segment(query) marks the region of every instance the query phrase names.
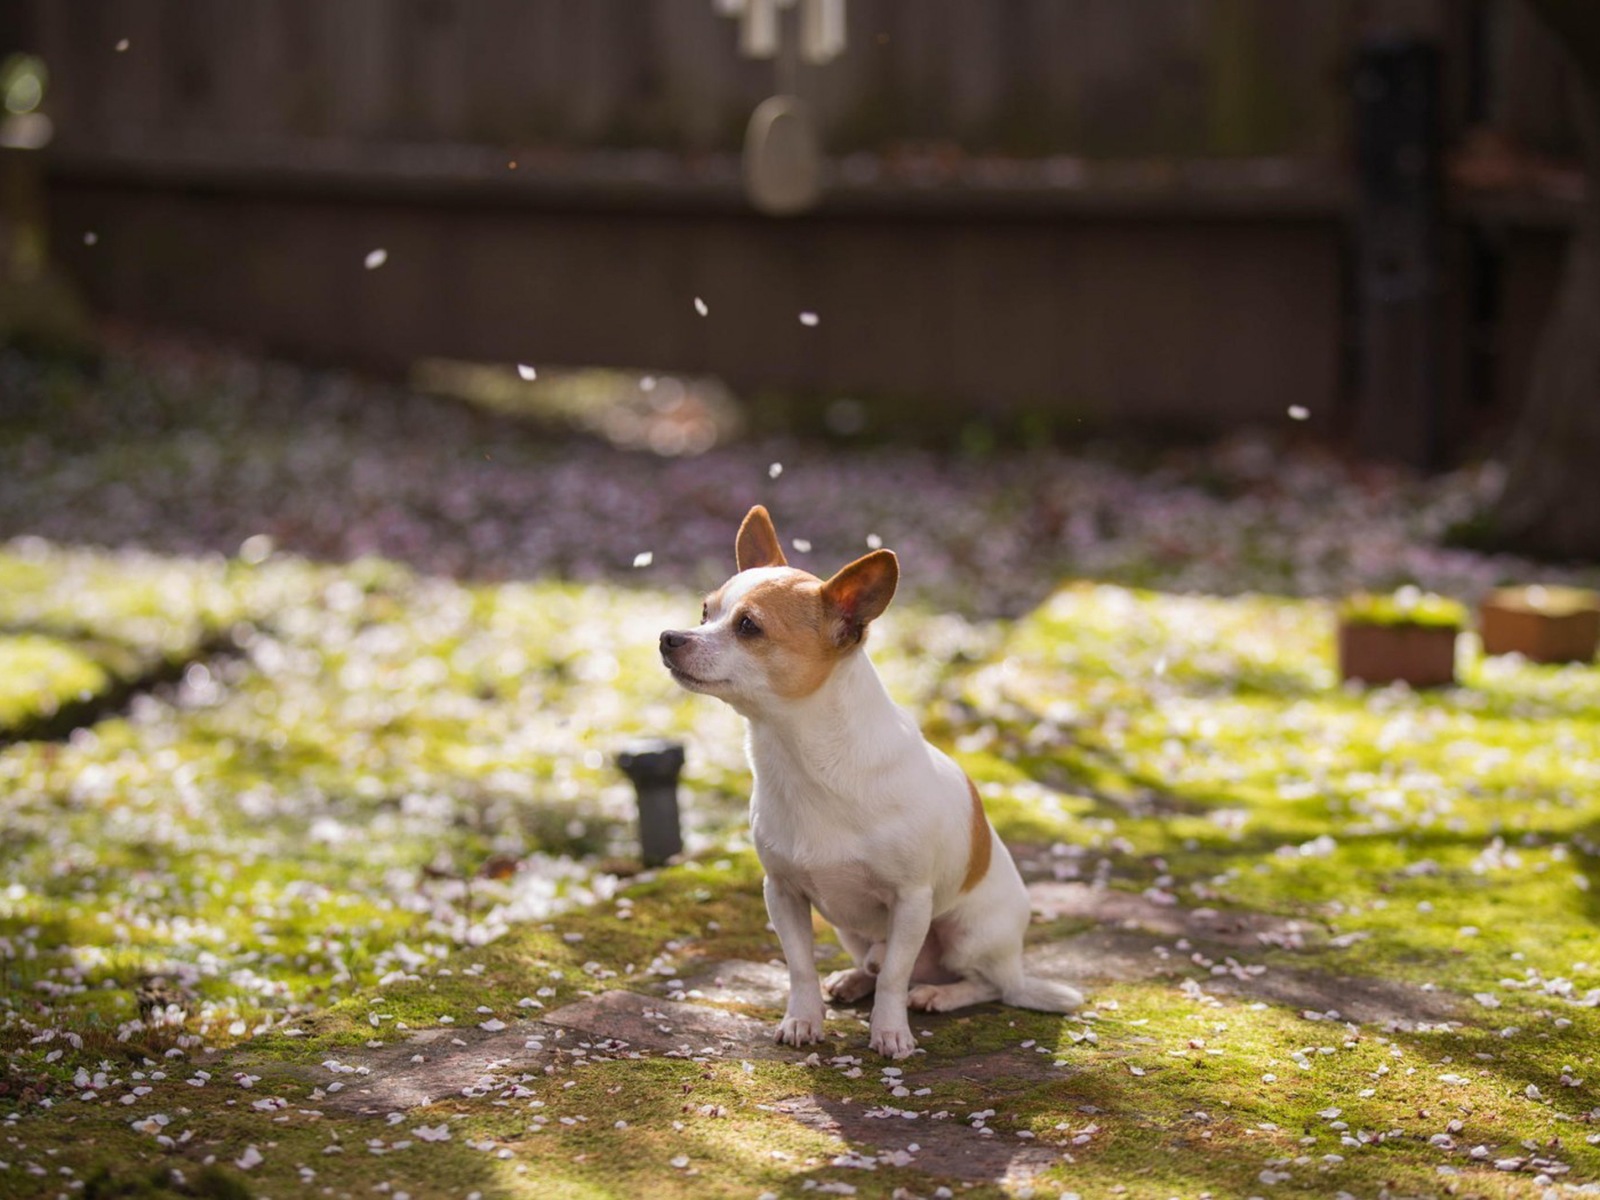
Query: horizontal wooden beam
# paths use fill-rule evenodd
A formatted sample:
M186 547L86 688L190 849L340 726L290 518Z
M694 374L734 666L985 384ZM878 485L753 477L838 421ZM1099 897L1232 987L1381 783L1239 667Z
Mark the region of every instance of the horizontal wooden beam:
M306 141L242 150L233 145L185 143L167 146L142 144L137 151L51 149L47 154L47 175L64 182L385 200L569 208L612 212L625 210L748 213L737 156L684 157L645 151L587 151L511 163L504 153L479 147ZM1332 164L1278 159L1094 162L1079 159L919 161L862 158L829 161L818 215L889 215L1057 219L1068 217L1293 220L1343 218L1353 196L1347 178Z

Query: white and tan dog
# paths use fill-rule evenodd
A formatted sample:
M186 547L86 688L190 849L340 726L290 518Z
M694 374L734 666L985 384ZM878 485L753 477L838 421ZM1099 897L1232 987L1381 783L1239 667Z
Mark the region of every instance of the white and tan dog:
M862 647L868 625L889 605L898 581L898 560L888 549L870 552L825 581L788 565L767 510L757 506L745 517L736 539L737 574L707 598L700 628L661 634L660 655L680 686L725 700L749 720L748 753L755 779L750 808L753 841L766 873L765 901L787 961L791 992L776 1040L798 1046L820 1040L824 1019L823 996L848 1004L876 990L870 1025L870 1046L895 1059L915 1049L906 1009L942 1011L993 1000L1046 1012L1069 1012L1083 1000L1074 988L1024 975L1021 949L1031 909L1013 859L988 823L974 785L949 757L925 741L912 717L891 701ZM832 924L856 965L819 982L813 951L812 906Z

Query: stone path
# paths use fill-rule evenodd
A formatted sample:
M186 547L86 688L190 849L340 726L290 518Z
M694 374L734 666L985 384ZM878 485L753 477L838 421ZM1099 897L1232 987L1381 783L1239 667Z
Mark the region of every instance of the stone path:
M414 1034L405 1043L347 1054L343 1085L318 1103L337 1111L381 1117L456 1095L510 1096L532 1076L626 1058L672 1057L693 1060L804 1060L809 1055L772 1042L771 1021L740 1011L782 1009L788 980L782 964L733 960L711 963L652 994L618 990L599 993L502 1030L436 1028ZM1248 964L1267 945L1308 946L1326 943L1327 930L1263 915L1185 908L1076 883L1041 882L1030 887L1037 912L1046 919L1075 918L1094 923L1086 932L1029 947L1027 958L1034 972L1087 985L1161 978L1210 996L1265 1001L1321 1017L1401 1029L1448 1019L1458 1011L1458 998L1392 981ZM772 1107L801 1125L837 1137L841 1152L889 1161L911 1153L920 1169L957 1181L1022 1181L1059 1158L1058 1152L967 1123L964 1111L940 1121L911 1119L892 1105L842 1101L814 1092L799 1092ZM1008 1048L974 1055L919 1059L903 1065L919 1087L960 1080L987 1086L998 1099L1045 1079L1069 1083L1075 1071L1049 1050ZM915 1028L930 1029L971 1014L916 1014ZM864 1023L860 1043L845 1050L870 1073L880 1064L866 1051ZM830 1010L830 1018L865 1017L865 1008ZM822 1066L834 1048L818 1046ZM1063 1106L1078 1107L1065 1086ZM312 1072L325 1087L326 1070Z

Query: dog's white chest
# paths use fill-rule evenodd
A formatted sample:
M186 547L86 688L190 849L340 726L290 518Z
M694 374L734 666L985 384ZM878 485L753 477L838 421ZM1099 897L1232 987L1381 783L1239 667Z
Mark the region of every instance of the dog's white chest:
M876 941L886 936L894 889L866 863L858 861L800 864L769 848L761 853L764 867L770 875L803 894L830 924Z

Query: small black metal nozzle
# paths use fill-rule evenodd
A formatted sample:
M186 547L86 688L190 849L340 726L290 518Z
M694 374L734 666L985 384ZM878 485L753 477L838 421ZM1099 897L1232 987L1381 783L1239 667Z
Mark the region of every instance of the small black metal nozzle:
M680 773L685 761L685 752L682 744L661 740L648 740L631 744L616 755L617 766L632 782L637 793L641 860L648 868L662 865L683 850L677 791Z

